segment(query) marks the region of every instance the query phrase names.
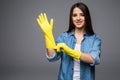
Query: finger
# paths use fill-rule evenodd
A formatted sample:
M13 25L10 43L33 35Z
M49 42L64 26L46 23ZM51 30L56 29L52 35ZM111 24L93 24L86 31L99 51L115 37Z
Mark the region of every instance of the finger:
M42 13L39 17L39 21L41 24L42 26L43 21L42 17Z
M39 25L40 28L41 26L41 30L43 28L42 24L43 26L43 14L42 13L38 16L37 21Z
M37 17L37 21L40 27L42 28L41 25L42 25L39 19Z
M57 50L57 52L60 52L60 47L58 45Z
M40 18L41 22L44 22L44 17L42 13L41 12Z
M38 18L40 19L38 20L42 23L44 21L43 16L43 14L41 13Z
M49 23L48 20L46 13L44 13L44 20L48 23Z
M44 18L42 12L39 16L38 21L40 25L40 26L43 30L44 27L43 24L44 26Z
M60 52L60 46L58 45L57 44L56 48L55 48L57 52Z
M64 52L64 49L61 49L61 52Z
M36 19L38 24L39 24L39 19L38 18Z
M53 17L50 21L50 25L52 28L53 29L54 22Z

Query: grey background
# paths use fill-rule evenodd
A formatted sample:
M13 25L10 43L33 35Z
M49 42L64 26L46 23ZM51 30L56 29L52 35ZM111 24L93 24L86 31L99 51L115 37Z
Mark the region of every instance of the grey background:
M55 40L61 32L66 31L68 27L69 17L69 11L72 5L80 0L0 0L0 80L57 80L57 77L59 66L60 61L59 61L52 63L48 62L45 55L46 52L44 38L41 30L38 25L36 21L36 19L41 12L46 12L49 17L47 18L53 18L55 19L54 28L53 33L54 31ZM102 47L101 64L97 66L96 67L96 80L116 80L120 79L120 63L119 65L120 59L120 42L119 44L120 38L119 34L120 26L119 27L120 19L120 0L81 0L83 2L89 7L95 32L100 35L100 36L102 40Z

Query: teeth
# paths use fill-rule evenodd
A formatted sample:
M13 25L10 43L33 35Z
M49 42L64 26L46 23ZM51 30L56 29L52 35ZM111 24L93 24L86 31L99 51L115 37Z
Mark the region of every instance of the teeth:
M80 22L75 22L78 23L82 23Z

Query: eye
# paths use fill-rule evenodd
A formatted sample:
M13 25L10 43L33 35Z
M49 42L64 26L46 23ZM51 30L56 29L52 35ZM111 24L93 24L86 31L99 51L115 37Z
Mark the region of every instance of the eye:
M80 16L85 16L84 13L80 13Z
M78 15L76 14L71 15L74 17L75 17Z

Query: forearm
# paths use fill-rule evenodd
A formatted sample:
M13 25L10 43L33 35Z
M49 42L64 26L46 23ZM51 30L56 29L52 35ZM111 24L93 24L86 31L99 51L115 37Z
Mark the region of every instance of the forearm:
M65 52L67 54L76 59L80 59L80 60L85 62L88 63L92 64L94 61L90 54L82 53L81 51L75 50L69 47L64 43L59 43L57 46L57 51L60 52L61 50Z
M55 50L54 49L46 48L48 56L51 57L53 57L55 52Z
M82 53L80 59L81 61L92 64L94 61L90 54Z

